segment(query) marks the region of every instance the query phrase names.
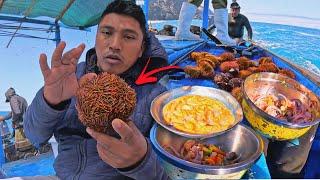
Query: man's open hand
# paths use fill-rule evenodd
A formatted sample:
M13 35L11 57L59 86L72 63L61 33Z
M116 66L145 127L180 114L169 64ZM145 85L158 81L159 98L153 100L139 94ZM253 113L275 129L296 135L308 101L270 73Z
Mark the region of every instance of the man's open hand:
M84 44L79 45L77 48L74 48L67 52L63 53L66 46L65 42L61 42L54 51L51 60L51 68L49 68L47 61L47 57L45 54L41 54L39 59L40 65L41 70L44 78L45 83L44 88L44 97L50 104L54 105L58 104L63 101L71 98L75 93L78 87L78 84L75 72L78 61L81 55L85 48Z

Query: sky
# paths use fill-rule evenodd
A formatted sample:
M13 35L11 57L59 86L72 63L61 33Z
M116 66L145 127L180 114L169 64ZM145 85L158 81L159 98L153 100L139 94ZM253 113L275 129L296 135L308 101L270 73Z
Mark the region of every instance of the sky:
M4 103L5 99L4 92L10 87L16 88L16 93L26 98L29 104L30 104L36 93L43 85L43 80L38 61L40 53L46 53L49 61L55 46L55 42L51 41L20 38L14 38L8 49L6 46L10 39L9 37L4 37L0 36L0 111L10 110L10 107L8 103ZM289 24L318 28L315 26L318 25L320 30L320 12L319 10L320 0L269 0L265 1L259 0L237 0L241 7L241 12L247 15L250 20L259 21L286 23L284 19L290 20ZM61 28L61 37L67 44L67 50L77 46L79 43L86 43L86 49L85 51L94 46L96 27L92 27L90 32L77 31ZM54 38L54 33L37 32L33 34L44 37ZM310 18L308 19L304 19L293 17L286 17L289 16L300 16ZM79 61L84 61L85 54L83 54ZM34 25L23 23L23 26L30 26L34 27ZM13 22L8 22L0 21L0 24L9 23ZM283 15L281 16L271 16L273 15ZM45 26L36 26L40 28ZM27 32L22 32L24 33L32 34Z
M239 3L241 7L241 11L244 13L249 13L270 14L286 15L295 16L299 16L320 19L320 13L319 9L320 1L318 0L238 0L237 2ZM231 1L229 0L229 4Z

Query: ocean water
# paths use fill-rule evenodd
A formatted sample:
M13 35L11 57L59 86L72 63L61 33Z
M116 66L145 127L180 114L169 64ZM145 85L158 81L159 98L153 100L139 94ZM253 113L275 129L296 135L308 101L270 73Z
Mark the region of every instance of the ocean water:
M13 130L12 127L12 121L10 120L6 120L5 122L9 129L9 130L11 134ZM0 111L0 116L5 116L10 112L7 111ZM0 121L0 125L2 126L5 124L1 122Z
M291 61L307 69L320 76L320 29L314 29L295 26L284 25L265 23L255 22L251 23L253 30L253 40L258 44L274 53ZM163 28L163 25L168 24L172 25L177 27L177 20L172 20L168 21L162 21L150 22L148 25L159 30ZM201 20L195 20L191 23L194 25L201 26Z

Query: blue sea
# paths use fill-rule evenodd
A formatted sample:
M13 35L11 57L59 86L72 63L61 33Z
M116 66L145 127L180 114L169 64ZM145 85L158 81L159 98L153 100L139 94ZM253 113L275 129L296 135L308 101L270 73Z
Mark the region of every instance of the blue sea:
M12 128L12 121L10 120L6 120L5 122L8 127L9 127L9 130L12 134L13 129ZM7 111L0 111L0 116L5 116L10 112ZM3 124L4 123L0 123L2 126Z
M251 23L253 30L253 40L263 47L278 55L287 59L309 70L318 75L320 75L320 29L314 29L295 26L284 25L265 23L255 22ZM161 21L151 22L151 27L161 30L165 24L169 24L177 27L177 20L171 20L169 21ZM192 24L200 26L202 25L200 20L194 20Z

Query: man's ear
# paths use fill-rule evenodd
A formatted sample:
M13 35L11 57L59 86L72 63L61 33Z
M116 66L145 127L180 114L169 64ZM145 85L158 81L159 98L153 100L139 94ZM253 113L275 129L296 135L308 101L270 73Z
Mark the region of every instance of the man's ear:
M141 46L141 51L139 55L139 58L141 58L144 52L146 47L145 46L145 42L144 40Z

